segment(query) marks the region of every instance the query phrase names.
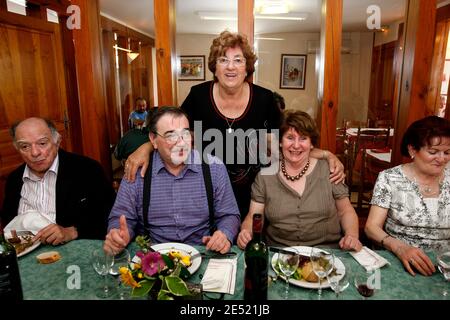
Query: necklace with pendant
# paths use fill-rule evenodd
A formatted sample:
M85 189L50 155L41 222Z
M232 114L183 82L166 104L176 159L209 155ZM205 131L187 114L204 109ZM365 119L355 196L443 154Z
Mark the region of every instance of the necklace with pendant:
M287 173L285 166L285 160L283 156L281 163L281 170L283 174L286 178L287 179L291 181L299 180L307 171L309 167L310 163L309 158L305 166L301 171L300 173L295 176L292 176Z
M229 122L227 117L225 117L225 119L227 123L228 127L227 132L231 134L233 131L232 126L236 119L236 118L233 119L230 125L230 122Z
M413 175L413 179L415 183L418 187L420 193L427 197L438 195L440 192L440 184L441 176L436 176L435 181L439 183L436 191L434 187L433 187L428 184L424 184L419 182L416 178L414 174L415 172L414 165L411 165L411 170Z

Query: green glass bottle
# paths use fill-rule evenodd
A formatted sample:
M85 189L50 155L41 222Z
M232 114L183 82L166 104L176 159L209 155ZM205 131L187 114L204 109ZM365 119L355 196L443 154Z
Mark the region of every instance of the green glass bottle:
M15 249L5 238L3 233L0 228L0 299L13 300L23 300L23 295L20 276L18 265L17 257Z
M263 222L263 215L259 213L255 213L253 216L253 223L252 227L253 233L253 238L247 245L245 249L245 262L246 266L245 271L245 279L244 300L255 301L262 301L267 300L268 280L268 265L269 255L267 247L262 238Z

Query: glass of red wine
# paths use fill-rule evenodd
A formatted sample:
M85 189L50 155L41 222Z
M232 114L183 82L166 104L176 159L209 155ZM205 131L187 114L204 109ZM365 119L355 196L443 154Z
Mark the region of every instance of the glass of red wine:
M368 272L364 270L362 271L356 272L354 276L354 284L359 294L363 296L365 300L366 299L374 295L375 291L375 287L373 283L373 281L374 273Z

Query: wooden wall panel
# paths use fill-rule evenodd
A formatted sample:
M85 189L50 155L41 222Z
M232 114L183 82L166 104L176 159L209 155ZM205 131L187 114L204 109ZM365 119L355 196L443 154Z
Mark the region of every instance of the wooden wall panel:
M254 43L254 13L253 15L254 7L254 0L238 0L238 31L241 33L246 35L250 45L253 47Z
M321 103L317 122L319 126L320 134L320 148L329 150L334 153L336 148L336 120L338 109L340 65L342 34L342 0L323 0L322 5L322 17L321 40L325 45L322 49L321 56L318 92Z
M106 112L106 105L101 56L101 38L99 9L97 0L72 0L72 4L80 6L81 13L81 29L77 29L73 31L73 35L75 48L75 55L78 81L82 134L83 148L84 154L99 161L105 169L108 176L112 176L111 161L111 157L109 149L108 132Z
M113 31L102 30L102 60L103 72L105 83L106 97L105 95L106 103L106 113L108 121L107 121L109 140L110 144L114 145L117 144L121 136L120 115L120 105L117 100L116 74L115 59L115 50L113 47L115 43Z
M158 101L159 105L177 105L176 63L176 56L175 37L176 33L175 20L175 0L159 0L154 2L155 33L156 37L155 41L156 51L157 78L158 84Z
M407 21L405 38L404 55L404 60L400 92L399 109L395 135L395 142L393 148L393 152L392 165L397 165L409 160L401 156L400 147L401 139L406 129L411 123L432 113L427 108L427 99L433 52L434 37L429 35L434 35L435 31L436 7L436 0L409 0L407 12Z

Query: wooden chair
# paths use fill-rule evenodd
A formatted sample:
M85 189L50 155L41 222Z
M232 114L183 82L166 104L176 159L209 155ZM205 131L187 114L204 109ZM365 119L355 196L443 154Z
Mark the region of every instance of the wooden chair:
M358 215L364 216L363 212L364 207L369 208L374 186L379 173L382 171L387 169L391 166L390 163L380 160L374 157L367 154L366 149L361 150L362 157L361 159L360 182L358 190L357 211Z

